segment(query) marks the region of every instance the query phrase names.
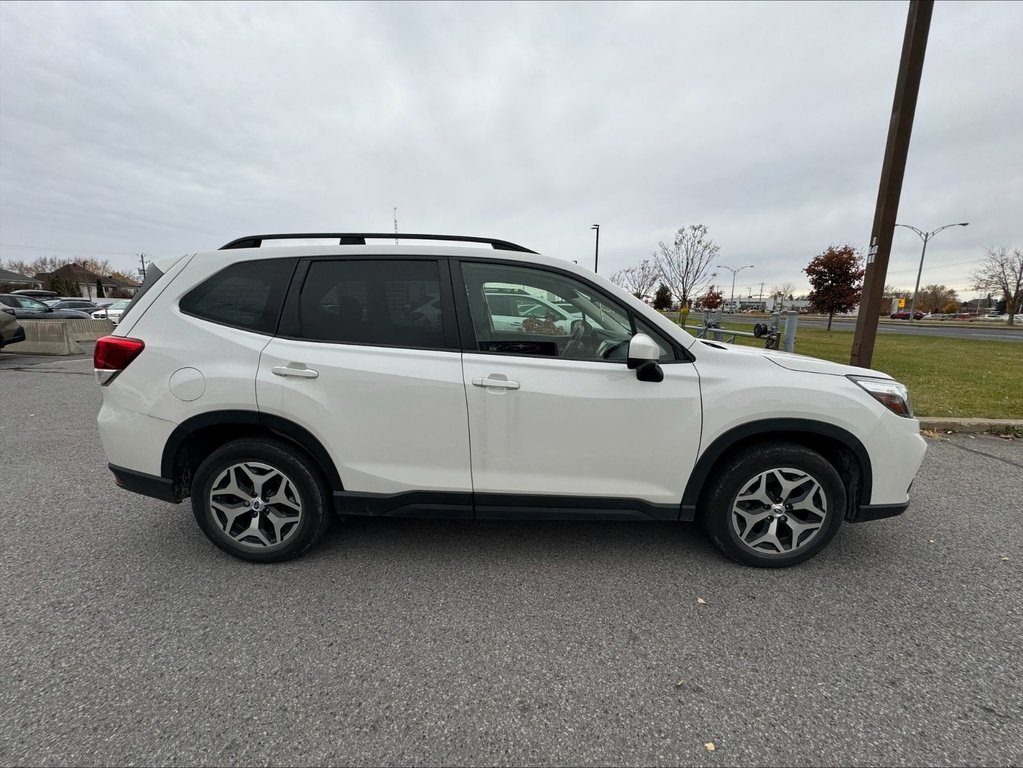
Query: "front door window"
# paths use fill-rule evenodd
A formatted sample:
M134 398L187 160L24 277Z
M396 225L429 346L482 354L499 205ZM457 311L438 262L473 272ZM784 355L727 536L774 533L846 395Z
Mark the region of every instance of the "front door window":
M625 362L628 343L634 333L641 330L653 336L662 348L662 360L672 359L670 347L659 340L658 335L618 304L582 281L560 273L533 268L490 263L464 263L462 268L475 336L476 347L479 351L521 355L537 355L577 360Z

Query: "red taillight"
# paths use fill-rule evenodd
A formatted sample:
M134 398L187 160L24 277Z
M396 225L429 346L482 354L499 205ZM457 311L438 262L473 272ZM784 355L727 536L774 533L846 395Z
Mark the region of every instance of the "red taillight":
M143 341L137 339L112 336L106 336L97 340L94 351L94 367L98 376L105 373L100 382L102 384L108 383L114 377L110 374L122 371L143 351L145 345Z

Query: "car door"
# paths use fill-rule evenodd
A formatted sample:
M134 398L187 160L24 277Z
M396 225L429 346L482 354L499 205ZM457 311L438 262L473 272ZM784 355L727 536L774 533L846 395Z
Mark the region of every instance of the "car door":
M305 259L301 261L289 291L277 336L264 348L259 361L256 390L259 412L293 420L314 434L332 456L350 503L381 503L389 512L428 513L436 503L447 505L454 516L472 516L471 484L466 400L446 259L410 257L360 256ZM422 310L439 300L435 313Z
M473 482L477 517L585 516L676 519L686 481L695 462L702 422L698 374L683 352L627 308L577 276L556 269L486 260L458 262L454 271L463 347L463 370L468 410ZM497 326L489 315L488 290L496 284L513 285L554 302L568 302L580 310L580 333L569 333L551 322L510 330ZM626 363L628 341L637 330L653 336L662 350L663 382L640 381Z
M19 319L45 319L54 317L52 309L44 303L35 299L23 296L15 297L17 313L16 314Z

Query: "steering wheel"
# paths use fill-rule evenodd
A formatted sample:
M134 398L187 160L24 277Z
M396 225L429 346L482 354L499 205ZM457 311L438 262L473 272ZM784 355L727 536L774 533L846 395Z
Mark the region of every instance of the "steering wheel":
M562 357L567 357L579 347L590 328L584 317L576 322L575 326L572 330L569 340L565 345L562 351Z
M601 354L604 359L609 359L612 354L629 343L632 339L625 339L615 343L609 344L607 346Z

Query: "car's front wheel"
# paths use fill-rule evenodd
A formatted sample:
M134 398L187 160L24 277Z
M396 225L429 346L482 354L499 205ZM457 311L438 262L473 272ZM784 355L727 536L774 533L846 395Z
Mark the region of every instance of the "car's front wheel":
M211 453L198 468L193 479L191 493L193 512L201 529L214 544L235 557L256 562L276 562L298 556L317 540L329 524L328 495L317 468L300 453L281 442L270 440L244 439L228 443Z
M825 547L840 527L846 508L846 488L834 466L818 453L803 446L789 443L755 446L737 454L720 467L711 481L701 513L702 523L709 536L726 555L740 562L761 567L782 567L806 561Z

